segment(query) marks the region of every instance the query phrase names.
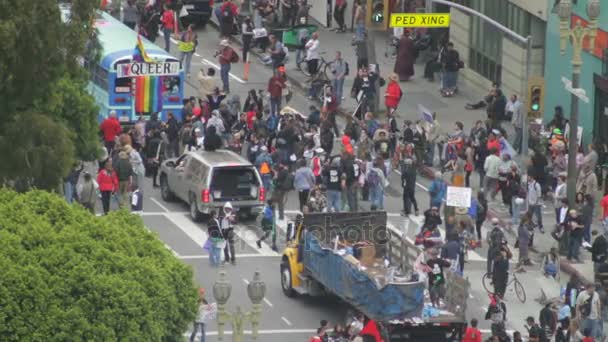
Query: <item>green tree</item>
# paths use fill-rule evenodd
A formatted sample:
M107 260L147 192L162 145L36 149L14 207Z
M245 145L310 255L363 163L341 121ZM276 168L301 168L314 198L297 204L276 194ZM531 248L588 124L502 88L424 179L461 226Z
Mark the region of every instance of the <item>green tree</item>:
M79 206L72 206L56 195L41 190L21 194L2 188L0 195L0 292L0 341L179 341L197 312L197 290L193 283L192 270L173 256L154 235L145 228L140 218L125 212L116 212L104 217L95 217Z
M0 140L10 145L4 149L3 158L13 163L10 167L0 167L0 179L11 181L7 184L37 185L45 189L54 189L59 184L61 177L66 175L75 158L91 160L98 154L97 119L97 110L94 102L86 92L88 75L79 62L86 51L86 46L98 46L86 43L95 39L95 31L92 25L96 9L101 2L97 0L72 0L70 20L63 22L57 0L22 0L18 1L0 1L0 62ZM31 152L22 150L28 146L39 146L41 140L47 140L43 132L28 127L27 122L16 122L31 117L31 113L50 118L51 122L43 120L47 126L52 127L57 139L62 141L67 137L74 148L49 148L44 161L39 162L25 159L28 163L22 163L23 157ZM47 167L33 170L15 168L29 165ZM62 170L58 177L56 172L45 173L49 170ZM23 178L34 178L24 183ZM55 153L70 153L63 156ZM49 181L51 176L56 177L53 181ZM39 180L39 175L45 179ZM15 173L19 176L16 180Z

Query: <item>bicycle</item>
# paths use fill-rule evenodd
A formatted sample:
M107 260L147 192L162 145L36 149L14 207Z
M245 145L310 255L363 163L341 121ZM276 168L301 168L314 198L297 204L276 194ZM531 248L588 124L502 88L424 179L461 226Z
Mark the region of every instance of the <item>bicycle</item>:
M517 297L522 304L526 302L526 295L525 290L522 284L517 278L515 273L512 273L512 277L507 284L507 289L512 283ZM490 291L490 286L493 287L492 282L491 273L485 273L482 279L482 283L485 290L489 293L495 293L492 291Z
M317 78L323 75L325 80L330 80L331 70L331 65L334 61L327 61L323 56L326 52L319 53L320 58L319 62L318 69L316 76ZM308 65L306 60L307 59L303 58L297 61L297 67L305 76L312 77L308 69Z

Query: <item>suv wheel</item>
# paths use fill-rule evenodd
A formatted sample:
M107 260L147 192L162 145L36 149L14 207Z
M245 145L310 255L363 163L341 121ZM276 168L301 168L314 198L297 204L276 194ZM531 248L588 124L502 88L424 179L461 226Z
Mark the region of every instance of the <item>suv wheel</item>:
M189 210L191 219L195 222L199 222L202 221L203 215L198 209L196 202L196 198L191 193L189 201Z
M174 200L175 198L169 187L166 175L161 175L160 178L160 184L161 196L163 200L169 202Z
M287 260L283 260L280 266L281 278L281 286L284 294L288 297L293 297L297 294L296 293L292 286L291 277L291 269Z

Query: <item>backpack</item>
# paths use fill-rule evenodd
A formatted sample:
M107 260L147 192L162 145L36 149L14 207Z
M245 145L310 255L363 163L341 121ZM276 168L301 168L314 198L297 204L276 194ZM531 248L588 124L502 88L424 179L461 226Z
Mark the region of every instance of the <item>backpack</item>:
M278 126L279 119L278 118L276 115L270 115L267 120L267 127L269 131L274 132L275 132Z
M232 52L230 59L230 63L238 63L240 59L239 60L239 56L233 49Z
M379 176L377 171L373 169L371 169L368 174L367 178L367 182L370 187L374 187L380 184L380 176Z
M592 300L594 298L595 294L595 293L587 299L580 307L580 312L583 317L587 317L589 316L591 312Z
M285 179L283 186L283 190L287 191L295 189L294 188L294 176L292 173L288 173L288 174Z
M502 243L503 236L502 231L501 231L498 229L493 229L490 234L490 244L492 248L499 248Z

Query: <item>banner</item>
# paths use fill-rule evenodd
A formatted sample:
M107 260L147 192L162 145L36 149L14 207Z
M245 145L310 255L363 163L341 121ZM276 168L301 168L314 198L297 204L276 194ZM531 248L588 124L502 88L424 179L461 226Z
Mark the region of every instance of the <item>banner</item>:
M162 95L163 89L163 78L161 77L139 76L141 77L136 77L135 87L135 112L140 113L156 113L162 111L163 103L163 99Z

